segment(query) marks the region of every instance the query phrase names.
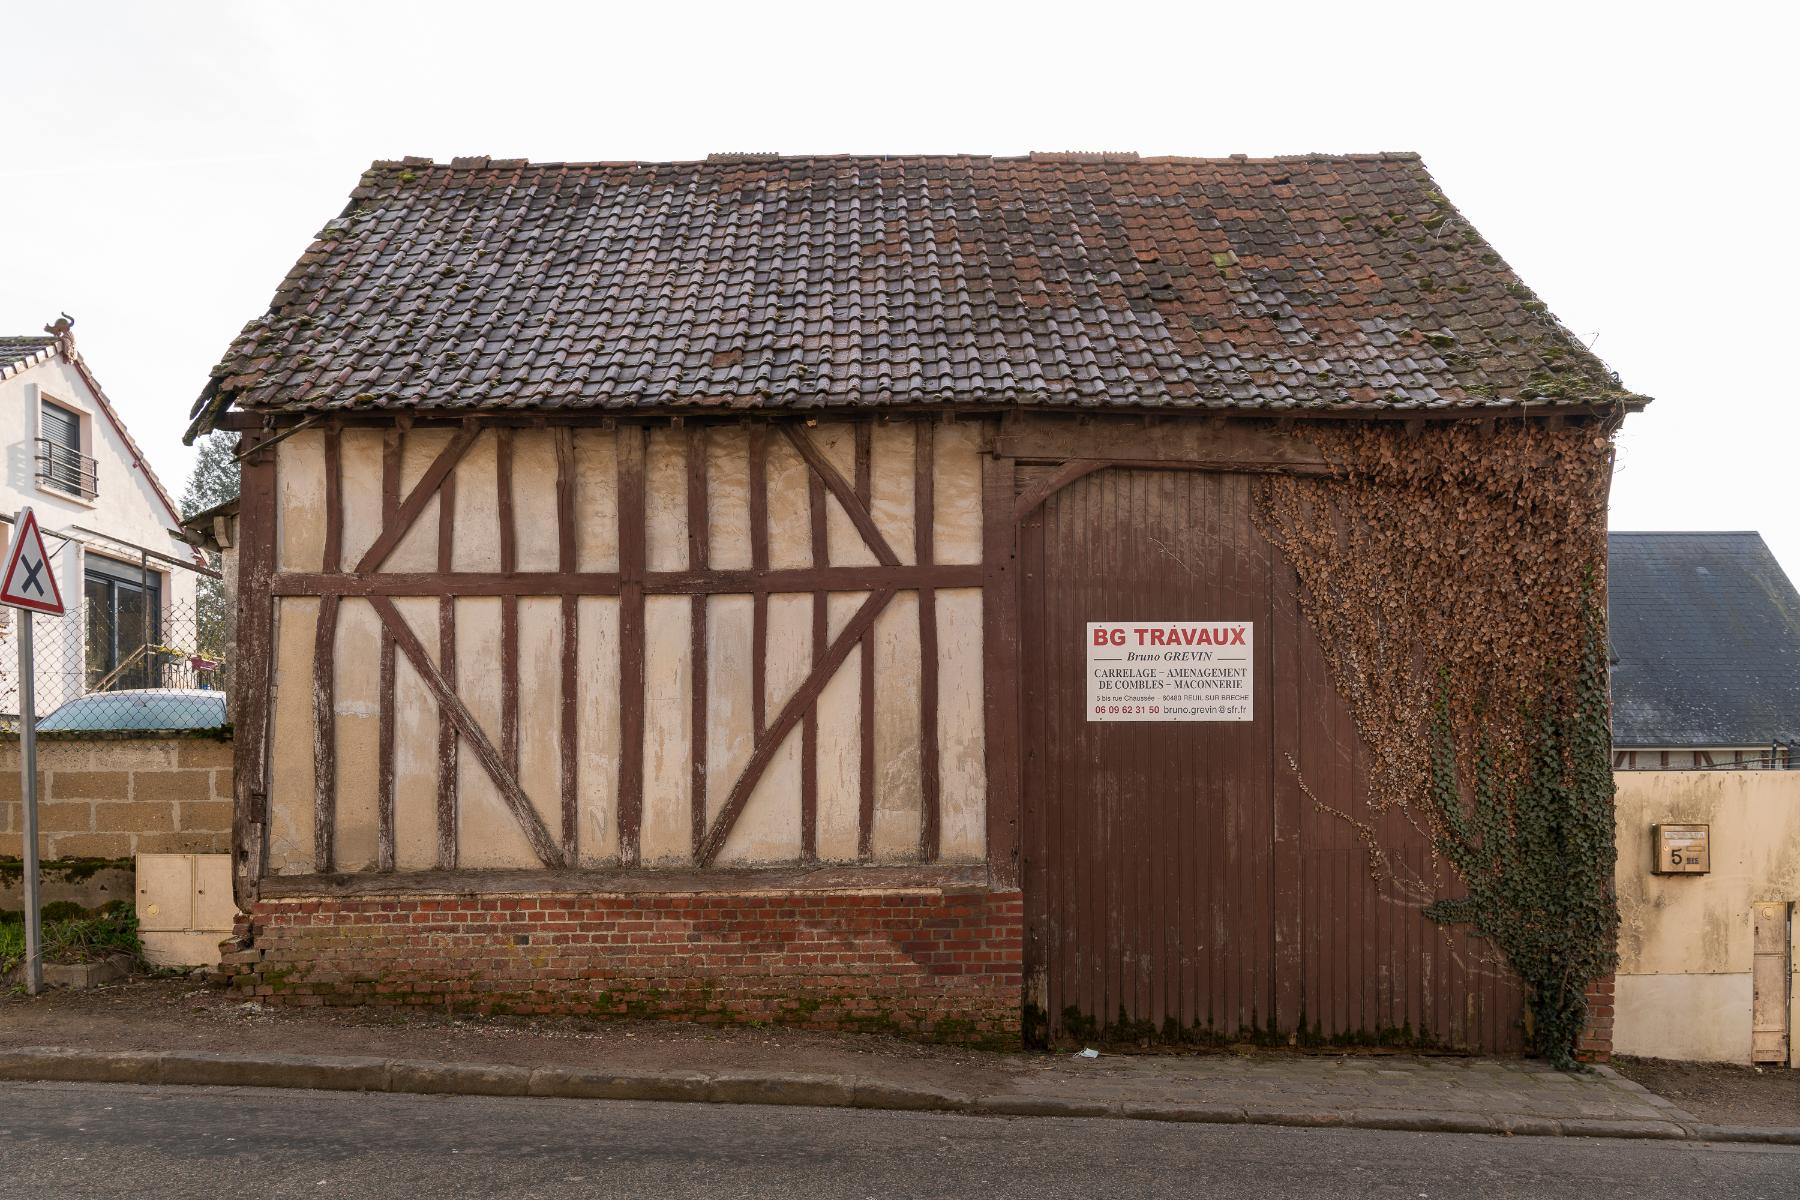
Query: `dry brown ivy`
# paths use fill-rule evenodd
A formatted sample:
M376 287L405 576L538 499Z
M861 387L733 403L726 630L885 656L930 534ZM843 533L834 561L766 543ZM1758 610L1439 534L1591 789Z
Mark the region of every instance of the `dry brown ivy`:
M1613 459L1612 420L1548 421L1516 419L1445 423L1316 425L1303 435L1331 465L1326 476L1271 475L1258 481L1256 515L1260 530L1293 564L1301 584L1300 601L1370 755L1369 801L1379 811L1397 810L1441 851L1456 836L1432 789L1434 730L1448 729L1462 780L1479 778L1481 760L1531 764L1543 735L1546 698L1571 715L1576 709L1584 655L1595 637L1594 606L1604 596L1607 500ZM1609 823L1604 836L1575 852L1604 858L1609 882L1613 848ZM1514 961L1533 996L1534 1009L1566 998L1544 996L1544 983ZM1547 907L1587 904L1590 898L1548 896ZM1610 946L1595 945L1587 961L1609 961ZM1459 888L1439 890L1438 900L1462 894Z

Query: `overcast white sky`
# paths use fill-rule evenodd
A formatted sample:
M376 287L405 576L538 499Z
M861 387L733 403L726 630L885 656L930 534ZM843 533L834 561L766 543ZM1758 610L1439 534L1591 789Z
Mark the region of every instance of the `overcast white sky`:
M478 154L546 160L689 159L714 151L1020 153L1035 149L1125 149L1186 156L1416 149L1453 200L1570 327L1655 405L1626 423L1614 491L1615 529L1760 529L1792 575L1800 578L1800 374L1792 365L1800 281L1794 4L1377 3L1275 4L770 4L330 3L10 3L0 23L8 152L0 169L0 333L35 332L62 310L74 314L82 350L171 491L179 494L191 456L179 443L188 408L234 332L263 310L278 281L374 158Z

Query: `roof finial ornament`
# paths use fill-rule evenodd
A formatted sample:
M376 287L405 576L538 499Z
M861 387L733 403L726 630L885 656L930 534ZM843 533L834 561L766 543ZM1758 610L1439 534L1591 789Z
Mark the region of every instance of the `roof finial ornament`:
M64 311L55 322L44 326L44 332L52 335L56 340L59 352L66 355L73 351L74 343L72 332L75 320Z

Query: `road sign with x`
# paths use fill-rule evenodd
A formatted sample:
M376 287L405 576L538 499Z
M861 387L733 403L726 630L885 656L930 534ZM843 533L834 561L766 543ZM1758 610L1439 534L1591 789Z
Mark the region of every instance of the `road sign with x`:
M33 512L30 508L23 508L16 521L11 546L7 556L4 576L0 578L0 603L56 615L64 614L65 608L58 582Z

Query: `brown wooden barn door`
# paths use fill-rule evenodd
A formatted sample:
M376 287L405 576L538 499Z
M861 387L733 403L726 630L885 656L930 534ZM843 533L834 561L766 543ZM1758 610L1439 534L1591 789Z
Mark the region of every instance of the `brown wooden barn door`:
M1023 846L1029 1000L1044 1009L1051 1037L1233 1036L1271 1024L1275 1008L1271 676L1271 570L1267 547L1251 525L1250 479L1242 475L1197 471L1110 469L1087 475L1053 493L1020 527L1020 593ZM1085 638L1091 621L1254 622L1254 721L1089 721Z

